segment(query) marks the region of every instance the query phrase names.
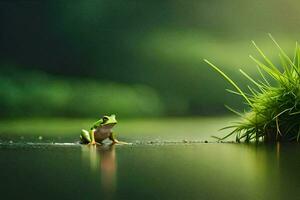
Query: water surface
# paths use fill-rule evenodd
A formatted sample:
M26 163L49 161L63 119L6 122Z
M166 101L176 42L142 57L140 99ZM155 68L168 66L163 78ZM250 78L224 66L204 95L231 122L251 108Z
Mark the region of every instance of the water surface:
M257 145L209 143L186 144L182 143L164 144L137 144L126 146L115 146L89 147L71 143L63 144L20 144L1 144L0 149L1 187L1 195L5 199L126 199L245 199L251 200L256 199L272 200L283 199L299 199L300 193L299 173L300 165L300 146L295 144L267 145Z
M209 136L216 135L222 136L227 132L218 132L218 129L230 124L233 118L182 118L121 120L115 128L116 135L120 139L132 143L132 145L101 146L95 147L78 145L78 138L81 127L86 129L93 120L71 119L29 119L0 121L0 183L1 199L146 199L210 199L247 200L260 199L264 200L299 199L300 193L299 175L300 163L300 145L295 144L267 145L253 145L226 143L218 143ZM204 143L207 139L208 143Z

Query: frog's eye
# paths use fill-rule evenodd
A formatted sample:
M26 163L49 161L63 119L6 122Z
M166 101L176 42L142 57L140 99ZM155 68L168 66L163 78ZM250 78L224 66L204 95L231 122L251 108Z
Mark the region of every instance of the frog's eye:
M103 122L105 122L109 120L110 119L106 116L103 116L102 120L103 118Z

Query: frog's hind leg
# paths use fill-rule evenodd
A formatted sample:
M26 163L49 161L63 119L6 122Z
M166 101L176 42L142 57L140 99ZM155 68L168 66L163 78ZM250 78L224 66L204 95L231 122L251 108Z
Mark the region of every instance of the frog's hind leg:
M90 133L86 130L82 129L81 132L80 137L81 143L85 144L89 144L92 140L91 141Z

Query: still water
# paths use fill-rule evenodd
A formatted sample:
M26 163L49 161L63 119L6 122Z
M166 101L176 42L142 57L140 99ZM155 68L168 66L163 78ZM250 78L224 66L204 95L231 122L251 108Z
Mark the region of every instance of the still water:
M1 199L128 199L235 199L262 199L266 200L289 199L300 199L300 145L294 144L260 145L233 144L227 143L207 143L185 144L181 143L167 144L141 144L91 147L74 144L48 144L5 144L0 146L1 192Z

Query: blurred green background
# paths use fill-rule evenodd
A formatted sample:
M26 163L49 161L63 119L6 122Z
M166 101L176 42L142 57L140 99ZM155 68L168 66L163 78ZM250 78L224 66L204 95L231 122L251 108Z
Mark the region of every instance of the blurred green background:
M102 114L114 113L122 117L190 116L201 115L218 115L228 113L223 104L228 104L236 108L244 108L239 98L226 93L225 89L231 87L203 61L203 57L220 66L238 83L246 83L237 69L242 68L250 74L256 76L256 67L247 56L251 54L258 55L250 44L253 39L274 60L278 53L266 34L270 32L289 53L293 50L295 42L299 37L300 23L299 2L295 0L266 0L262 1L218 0L167 0L163 1L147 0L110 0L12 1L1 0L0 8L0 117L5 119L31 117L98 117Z

